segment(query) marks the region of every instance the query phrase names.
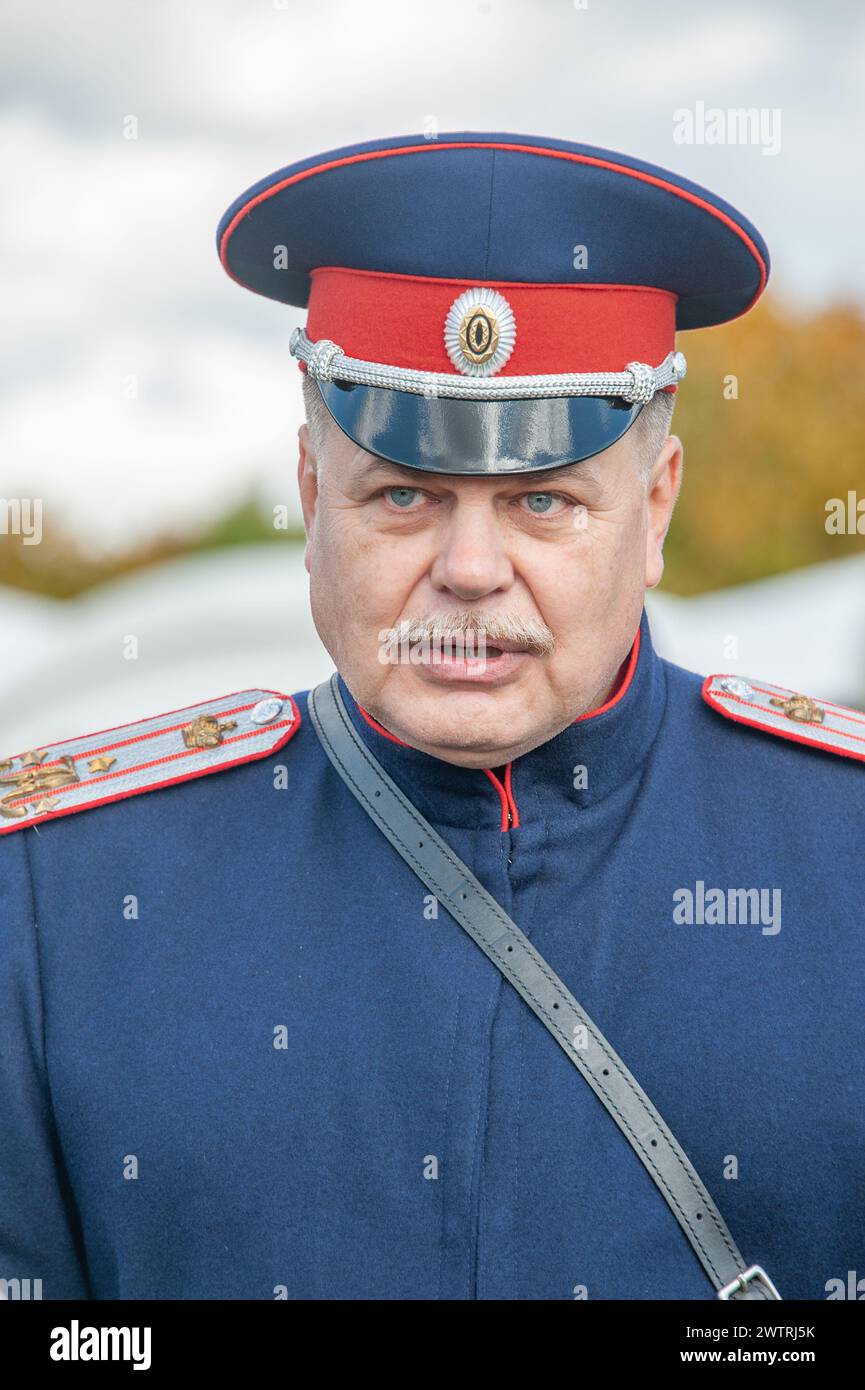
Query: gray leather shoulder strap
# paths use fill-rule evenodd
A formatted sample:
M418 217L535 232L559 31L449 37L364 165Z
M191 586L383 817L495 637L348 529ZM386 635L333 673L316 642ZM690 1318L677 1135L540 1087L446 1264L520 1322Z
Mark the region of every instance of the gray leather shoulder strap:
M351 724L335 675L310 692L309 709L313 726L331 763L382 833L455 920L462 926L541 1020L609 1112L642 1161L670 1207L721 1299L752 1300L781 1297L761 1266L746 1266L722 1217L686 1155L642 1088L587 1014L520 929L387 774Z

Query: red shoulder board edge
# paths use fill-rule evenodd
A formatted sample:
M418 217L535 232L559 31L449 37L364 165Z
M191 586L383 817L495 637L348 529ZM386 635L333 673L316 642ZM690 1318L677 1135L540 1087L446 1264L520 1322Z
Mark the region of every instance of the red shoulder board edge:
M239 692L144 720L0 759L0 834L213 773L268 756L288 742L300 726L301 716L293 697L261 689Z
M713 708L729 719L776 735L783 738L865 762L865 713L823 700L818 700L766 682L733 675L714 674L706 677L702 689L703 698Z

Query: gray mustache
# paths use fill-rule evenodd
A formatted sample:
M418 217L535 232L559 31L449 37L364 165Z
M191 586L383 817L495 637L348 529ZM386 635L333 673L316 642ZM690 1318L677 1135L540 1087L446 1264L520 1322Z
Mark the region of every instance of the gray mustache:
M476 612L453 612L426 618L409 618L400 620L392 631L394 642L412 644L425 641L433 645L444 644L470 637L475 644L480 641L491 647L503 643L540 655L550 654L555 645L555 638L550 629L540 620L497 614L482 615Z

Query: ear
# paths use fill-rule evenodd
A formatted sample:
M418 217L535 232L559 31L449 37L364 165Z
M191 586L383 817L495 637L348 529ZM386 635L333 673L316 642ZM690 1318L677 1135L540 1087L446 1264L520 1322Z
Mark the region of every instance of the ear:
M648 522L646 540L646 588L654 588L659 584L664 570L663 546L681 484L683 461L683 446L678 436L668 435L652 467L647 485L647 496Z
M318 461L313 449L308 425L304 422L298 430L298 446L299 450L297 475L303 518L307 539L304 555L304 563L308 573L310 568L309 555L309 538L314 522L318 493Z

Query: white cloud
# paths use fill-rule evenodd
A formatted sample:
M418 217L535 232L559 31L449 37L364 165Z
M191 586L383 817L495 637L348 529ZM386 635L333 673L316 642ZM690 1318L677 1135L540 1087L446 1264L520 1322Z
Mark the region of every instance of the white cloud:
M0 452L5 462L6 488L43 498L47 524L52 516L62 516L98 548L122 548L158 531L181 531L191 518L211 519L268 476L278 500L293 503L294 436L302 413L297 367L265 345L245 342L228 333L192 331L164 338L114 334L101 338L56 380L34 379L0 406Z
M562 0L447 0L428 7L387 0L272 3L246 0L92 0L45 7L6 0L0 61L8 103L0 111L0 138L6 150L0 256L6 334L0 355L0 495L22 485L97 539L107 529L117 539L208 516L258 478L269 496L292 476L300 391L286 341L298 314L240 290L218 266L214 237L219 216L237 194L267 173L307 154L379 135L420 131L428 115L446 129L520 130L600 144L676 168L740 206L768 236L777 284L802 301L844 291L865 297L862 196L847 164L861 137L861 58L865 50L865 17L849 0L820 10L782 0L660 10L639 0L591 0L584 11ZM783 153L768 159L752 148L673 145L672 112L694 102L783 108ZM138 404L123 402L122 380L132 374L140 380ZM123 140L122 120L131 113L139 120L139 139Z

